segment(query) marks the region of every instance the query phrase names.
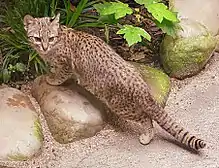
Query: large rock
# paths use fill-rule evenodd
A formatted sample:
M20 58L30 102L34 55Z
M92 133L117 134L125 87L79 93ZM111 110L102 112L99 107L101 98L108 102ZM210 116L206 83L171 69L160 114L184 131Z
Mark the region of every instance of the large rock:
M186 18L199 22L205 26L212 32L214 36L217 35L219 35L219 12L218 8L219 4L219 0L174 0L170 0L170 8L174 8L178 13L178 16L181 18ZM219 52L219 42L216 49L217 52Z
M161 54L161 61L163 65L165 71L172 77L181 79L197 74L205 65L211 56L215 49L217 43L217 39L201 24L197 22L187 19L182 19L180 24L183 30L178 30L176 38L166 35L161 45L160 56Z
M40 123L34 108L30 101L28 97L18 90L13 88L0 86L0 98L1 96L0 103L0 160L26 160L34 155L39 152L40 148L41 148L42 144L43 137Z
M219 4L219 0L170 0L170 8L175 8L176 12L177 11L180 18L188 18L192 20L197 21L206 26L213 34L214 35L218 34L219 26L219 9L218 11Z
M87 138L93 136L103 128L104 124L102 115L98 108L90 103L85 97L78 93L74 87L71 88L62 86L52 86L47 84L43 75L35 80L33 85L32 92L33 97L35 97L39 104L47 122L50 130L55 139L60 143L69 143L83 138Z
M219 52L219 35L216 36L217 40L217 46L215 51L218 52Z
M145 81L148 85L151 90L152 95L158 103L159 103L163 106L164 106L168 97L169 93L171 89L171 83L169 77L164 73L162 71L140 63L130 62L132 64L137 68L143 77Z

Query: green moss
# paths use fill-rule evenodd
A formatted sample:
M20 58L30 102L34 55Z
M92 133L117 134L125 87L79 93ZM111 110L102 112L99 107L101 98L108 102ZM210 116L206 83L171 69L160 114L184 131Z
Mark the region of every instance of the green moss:
M203 27L200 26L200 31L202 31L200 35L196 35L189 37L181 37L180 34L177 38L173 38L167 35L164 39L161 45L160 56L161 54L161 60L165 71L172 77L180 78L181 79L188 76L191 76L199 72L204 66L206 64L215 48L217 42L216 38L209 33L203 31ZM192 33L196 34L193 31Z
M41 123L40 125L39 119L38 119L34 121L34 135L41 143L43 141L43 137Z
M156 101L162 105L165 105L171 86L171 83L169 79L168 75L167 75L160 70L153 68L149 66L137 63L131 62L139 71L150 88L152 93L152 95Z
M7 156L9 160L14 161L23 161L28 160L28 157L22 154L18 153L17 154L13 154L12 156L12 154Z
M216 51L219 52L219 35L218 35L216 36L217 42L217 44ZM219 34L219 32L217 33Z

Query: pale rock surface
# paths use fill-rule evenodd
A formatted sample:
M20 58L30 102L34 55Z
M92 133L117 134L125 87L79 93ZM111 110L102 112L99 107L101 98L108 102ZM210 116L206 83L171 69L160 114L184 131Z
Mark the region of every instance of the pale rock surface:
M28 97L20 91L16 89L4 86L0 86L0 160L26 160L32 157L38 153L42 145L43 136L41 130L41 126L39 122L37 114L35 110Z
M39 104L47 122L50 130L52 134L56 141L63 144L68 143L85 138L93 136L103 128L104 124L104 119L102 114L99 109L92 104L74 88L70 88L62 86L52 86L47 84L43 75L35 80L32 90L32 94Z
M206 26L213 34L214 35L219 35L219 0L170 0L170 8L174 8L174 10L178 12L180 18L188 18L192 20L197 21ZM216 50L217 51L219 52L219 45L218 43Z
M206 26L209 30L213 32L214 35L218 34L219 26L219 8L218 10L219 4L219 0L170 0L170 8L174 7L177 12L179 12L180 19L181 18L188 18L192 20L197 21L201 23Z

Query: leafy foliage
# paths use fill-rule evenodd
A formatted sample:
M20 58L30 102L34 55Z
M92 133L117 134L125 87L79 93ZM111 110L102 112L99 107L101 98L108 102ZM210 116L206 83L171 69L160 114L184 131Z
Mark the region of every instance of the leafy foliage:
M104 23L103 25L102 22L98 21L99 17L92 15L83 15L84 12L88 10L95 4L99 2L100 0L93 1L89 2L88 0L81 0L77 6L77 7L73 12L71 5L70 0L63 0L64 6L64 10L63 8L60 10L64 12L63 16L64 15L62 23L67 26L70 27L78 28L81 27L104 27Z
M113 1L95 0L80 0L76 8L72 6L70 0L11 0L6 8L1 8L0 23L4 28L0 29L0 49L3 55L3 62L1 67L0 65L0 82L9 82L13 76L17 74L23 74L29 71L34 71L38 74L41 74L47 71L47 66L40 58L36 52L28 45L26 34L23 27L23 18L27 13L35 17L54 16L57 12L61 12L61 23L69 27L77 28L88 27L97 27L104 28L107 41L109 36L110 27L117 28L117 34L121 34L127 42L129 46L139 42L144 38L150 41L151 39L150 35L142 28L138 27L135 25L121 25L121 20L128 15L132 15L135 11L126 3L123 3L117 0ZM175 31L178 27L177 24L179 21L177 17L177 13L171 11L159 0L135 0L136 3L144 6L151 15L155 24L168 34L174 36ZM94 9L100 14L98 16L86 11L90 11ZM142 16L137 14L139 22Z
M168 20L164 18L162 22L161 23L157 21L154 21L157 26L161 28L164 33L166 33L171 36L175 37L176 33L177 28L178 29L181 29L181 27L177 24Z
M136 0L134 1L141 5L145 5L144 6L148 11L148 12L152 14L152 15L155 19L154 21L159 28L161 28L164 33L166 33L171 36L175 36L176 35L176 31L179 27L180 28L178 24L179 23L179 19L177 17L177 13L172 11L168 10L167 5L166 7L163 3L159 3L162 1L160 0Z
M144 6L153 17L156 24L159 27L166 33L172 36L176 35L175 34L175 30L179 27L177 27L176 23L180 22L179 21L177 17L177 13L175 13L169 10L168 9L162 2L161 4L161 0L135 0L135 2L139 4ZM107 2L101 3L94 5L94 7L100 15L101 17L105 16L105 24L114 24L118 23L118 20L127 15L129 15L133 13L132 9L126 4L118 1L116 2ZM147 32L142 29L129 25L127 25L117 32L117 34L125 34L124 37L128 43L129 47L130 46L138 42L141 42L142 40L141 36L145 37L146 39L150 41L151 37L150 36ZM111 21L107 21L110 17ZM138 13L138 18L141 17ZM123 26L119 26L120 28Z
M82 12L82 11L85 7L88 2L88 0L81 0L74 13L73 11L72 13L71 8L71 4L69 0L66 2L67 1L63 1L65 5L66 17L66 22L65 24L70 27L73 27L77 21L79 17Z
M65 6L63 9L59 0L12 0L8 5L1 8L0 23L4 28L0 29L0 49L3 55L3 62L1 67L0 65L0 83L2 82L6 83L10 81L12 77L18 74L23 74L29 71L34 71L38 74L42 74L48 70L46 65L40 58L36 52L29 46L23 24L23 18L27 13L35 17L54 16L57 11L61 12L62 16L61 22L71 27L76 26L79 22L79 17L82 12L88 4L88 0L81 0L75 12L70 9L70 1L63 0Z
M129 46L130 46L136 43L136 42L140 42L142 41L141 37L143 37L150 41L151 40L151 36L143 29L138 27L135 27L131 25L123 25L125 26L116 33L119 34L125 34L124 37L127 41Z
M132 10L128 5L129 4L125 4L121 2L107 2L103 4L100 4L102 3L96 4L94 6L97 11L101 16L114 14L115 15L115 19L119 19L127 15L128 14L132 14L133 11Z
M156 3L161 2L161 0L135 0L135 2L141 5L144 5L146 7L149 5Z
M11 78L13 74L20 73L24 73L25 71L29 71L31 67L35 67L35 71L38 73L41 73L46 70L45 64L43 63L33 50L29 47L28 43L23 26L23 16L28 13L34 16L42 16L42 14L48 14L48 6L46 0L23 0L15 1L17 0L12 0L10 5L6 6L2 9L1 21L0 24L3 24L5 28L0 29L0 48L4 56L3 60L3 64L0 70L0 82L4 82L7 83Z
M164 18L168 20L173 22L177 22L178 20L176 15L172 12L167 9L167 5L166 7L163 3L153 3L155 4L151 4L147 6L148 11L150 12L155 19L161 23L162 22Z

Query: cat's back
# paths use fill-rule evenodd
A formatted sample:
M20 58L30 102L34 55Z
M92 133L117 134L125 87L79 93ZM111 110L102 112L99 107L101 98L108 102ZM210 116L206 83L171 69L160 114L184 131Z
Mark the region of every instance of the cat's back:
M69 28L64 27L63 31L65 31L68 37L73 39L76 45L72 46L77 50L78 59L76 59L76 65L80 72L84 72L83 73L87 81L96 87L102 87L107 85L107 88L111 88L113 90L121 89L126 90L146 90L148 91L148 87L142 78L141 75L132 64L126 61L119 55L103 40L95 36L85 32L79 31Z

